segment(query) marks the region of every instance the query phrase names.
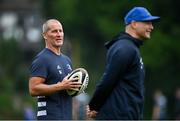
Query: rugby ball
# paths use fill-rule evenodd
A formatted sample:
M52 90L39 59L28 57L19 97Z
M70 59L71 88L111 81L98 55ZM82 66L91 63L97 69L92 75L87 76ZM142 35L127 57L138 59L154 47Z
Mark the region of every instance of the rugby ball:
M68 79L74 78L78 77L78 80L75 80L82 83L81 87L77 88L71 89L66 90L68 94L68 95L72 96L76 96L84 92L88 85L89 80L89 76L87 71L83 68L78 68L74 70L69 74Z

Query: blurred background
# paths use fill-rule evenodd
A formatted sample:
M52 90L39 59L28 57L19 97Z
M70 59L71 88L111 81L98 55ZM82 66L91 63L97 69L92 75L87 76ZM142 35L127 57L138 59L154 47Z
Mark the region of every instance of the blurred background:
M74 68L83 67L87 69L89 73L90 79L89 85L86 91L87 95L79 100L87 103L88 100L92 95L95 85L100 78L103 72L105 64L106 50L104 46L104 43L112 39L113 36L124 30L123 16L134 6L144 6L154 15L161 16L161 21L154 24L154 30L152 34L152 38L141 47L142 56L146 70L146 74L145 85L146 89L145 96L145 104L144 119L179 119L180 109L180 56L180 19L178 11L180 11L180 0L0 0L0 119L14 119L18 120L33 119L36 108L36 98L29 96L28 89L29 67L34 57L40 50L44 48L44 41L41 35L41 26L44 21L50 18L55 18L61 21L63 25L65 34L65 43L63 49L63 53L67 54L72 60ZM78 114L74 114L74 119L79 119Z

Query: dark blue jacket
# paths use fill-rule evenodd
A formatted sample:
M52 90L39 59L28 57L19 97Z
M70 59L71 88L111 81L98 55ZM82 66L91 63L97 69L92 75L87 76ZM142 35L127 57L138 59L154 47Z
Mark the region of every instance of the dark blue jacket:
M98 84L95 91L93 96L89 104L91 110L95 110L99 112L98 113L96 119L113 120L121 120L125 119L129 120L142 119L143 115L144 92L144 68L141 56L140 57L139 47L142 43L143 42L132 37L128 34L123 32L124 33L121 33L117 36L111 41L106 44L107 50L108 48L106 67L103 75L100 82Z

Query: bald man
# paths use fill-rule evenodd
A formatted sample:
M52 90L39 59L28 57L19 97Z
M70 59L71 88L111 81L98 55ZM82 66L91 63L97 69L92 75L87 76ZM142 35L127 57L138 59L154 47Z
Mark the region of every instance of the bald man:
M63 45L64 39L64 33L62 25L58 20L54 19L49 19L44 23L42 28L43 34L42 34L45 41L45 48L39 53L37 55L34 59L31 65L30 69L29 88L29 92L31 96L36 96L37 98L37 119L40 120L71 120L72 118L72 97L67 94L65 90L73 88L80 87L81 83L73 81L77 79L67 79L67 75L72 71L72 64L70 58L65 55L61 52L61 49Z

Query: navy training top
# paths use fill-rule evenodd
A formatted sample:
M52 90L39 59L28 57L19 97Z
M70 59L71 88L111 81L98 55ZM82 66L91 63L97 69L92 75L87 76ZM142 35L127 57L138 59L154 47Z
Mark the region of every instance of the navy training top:
M36 56L30 68L30 77L40 77L45 78L45 84L54 84L60 81L62 81L65 76L72 71L72 64L70 59L66 56L62 54L60 55L55 54L55 53L50 50L46 48L45 48ZM38 96L37 109L37 119L40 120L71 120L72 118L72 97L68 95L67 94L64 90L61 90L61 91L51 94L47 96Z

